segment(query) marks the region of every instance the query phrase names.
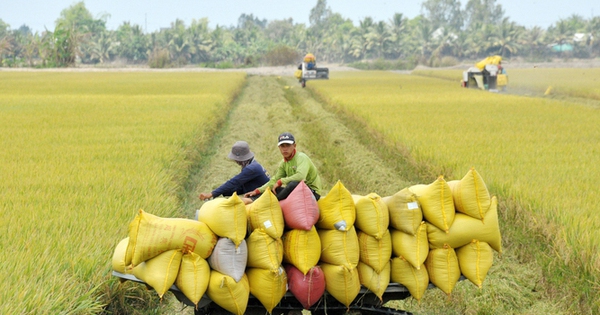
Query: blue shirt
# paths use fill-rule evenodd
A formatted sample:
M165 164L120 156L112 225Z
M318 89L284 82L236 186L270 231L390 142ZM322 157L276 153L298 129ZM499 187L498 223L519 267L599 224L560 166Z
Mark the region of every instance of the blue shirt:
M231 196L235 192L239 195L252 191L269 181L270 177L264 167L255 160L253 160L250 164L243 168L239 174L230 179L212 192L213 197L224 196Z

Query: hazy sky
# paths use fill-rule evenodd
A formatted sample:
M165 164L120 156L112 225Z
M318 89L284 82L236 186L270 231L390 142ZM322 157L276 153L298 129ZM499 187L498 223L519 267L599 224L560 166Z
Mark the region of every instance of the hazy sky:
M294 22L308 25L309 11L316 5L317 0L303 1L273 0L84 0L86 7L96 19L105 13L110 15L107 21L107 28L113 30L126 21L139 25L148 32L153 32L163 27L167 27L179 17L188 26L193 19L208 18L212 29L217 25L228 26L237 26L237 20L241 14L253 14L256 18L269 20L293 18ZM496 4L501 4L510 20L527 27L538 26L545 28L561 19L577 14L587 19L600 15L600 0L497 0ZM72 0L0 0L0 18L14 29L26 24L34 31L53 30L61 11L80 1ZM328 0L327 3L333 12L339 13L345 18L350 18L356 26L359 21L370 15L375 21L389 21L395 13L400 13L411 19L421 13L421 1L395 0ZM461 0L463 7L468 0Z

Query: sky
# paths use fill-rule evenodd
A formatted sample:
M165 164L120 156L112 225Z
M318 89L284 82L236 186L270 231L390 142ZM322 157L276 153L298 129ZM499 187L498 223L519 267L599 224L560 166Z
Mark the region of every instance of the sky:
M294 22L309 25L310 10L316 5L317 0L305 1L272 0L95 0L84 0L85 6L96 19L105 14L109 15L106 26L111 30L116 30L124 21L139 25L147 32L153 32L168 26L177 19L183 20L187 26L195 19L208 18L210 27L221 26L236 26L240 14L252 14L259 19L276 20L292 18ZM560 20L576 14L588 19L594 16L600 16L600 0L496 0L496 4L502 5L506 15L512 21L529 28L535 26L546 28ZM25 24L34 32L41 32L46 29L54 31L55 21L61 16L59 12L80 1L74 0L0 0L0 19L9 24L11 29L16 29ZM364 17L370 17L377 21L389 21L395 13L400 13L411 19L420 14L422 1L396 0L327 0L327 4L334 12L352 20L356 26ZM468 0L462 0L463 9Z

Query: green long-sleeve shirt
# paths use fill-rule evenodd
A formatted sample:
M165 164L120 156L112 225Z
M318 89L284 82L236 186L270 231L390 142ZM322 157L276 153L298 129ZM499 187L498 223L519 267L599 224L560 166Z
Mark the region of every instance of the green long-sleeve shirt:
M321 193L321 179L315 166L309 157L304 153L300 152L296 152L292 159L288 161L282 160L279 165L275 175L265 184L258 189L262 194L267 187L272 187L279 179L285 185L293 181L300 181L304 180L308 187L315 191L319 196Z

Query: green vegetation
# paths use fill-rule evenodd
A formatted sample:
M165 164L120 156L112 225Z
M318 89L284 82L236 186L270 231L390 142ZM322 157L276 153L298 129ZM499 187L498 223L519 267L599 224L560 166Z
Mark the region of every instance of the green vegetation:
M595 58L600 56L600 41L596 40L600 31L600 16L583 17L575 15L556 21L545 30L538 26L528 27L517 24L506 15L499 1L468 0L462 4L456 0L422 0L422 14L410 19L401 12L390 12L389 19L378 21L368 16L359 21L352 21L333 11L324 0L317 0L310 12L308 25L294 23L294 18L268 21L249 14L242 14L235 26L218 26L209 29L210 16L194 19L188 26L180 18L172 22L169 28L147 33L142 26L125 21L115 30L106 29L107 14L94 18L82 0L62 10L54 29L33 33L26 24L14 29L0 19L0 67L61 67L79 65L101 65L113 62L158 67L178 67L187 65L232 63L234 67L264 65L290 65L300 61L299 57L309 52L314 54L319 62L330 62L354 64L361 69L411 69L418 64L437 67L450 65L458 60L473 60L492 55L538 61L556 58ZM551 46L568 45L574 48L569 51L554 51ZM580 39L575 40L575 34L584 34Z

